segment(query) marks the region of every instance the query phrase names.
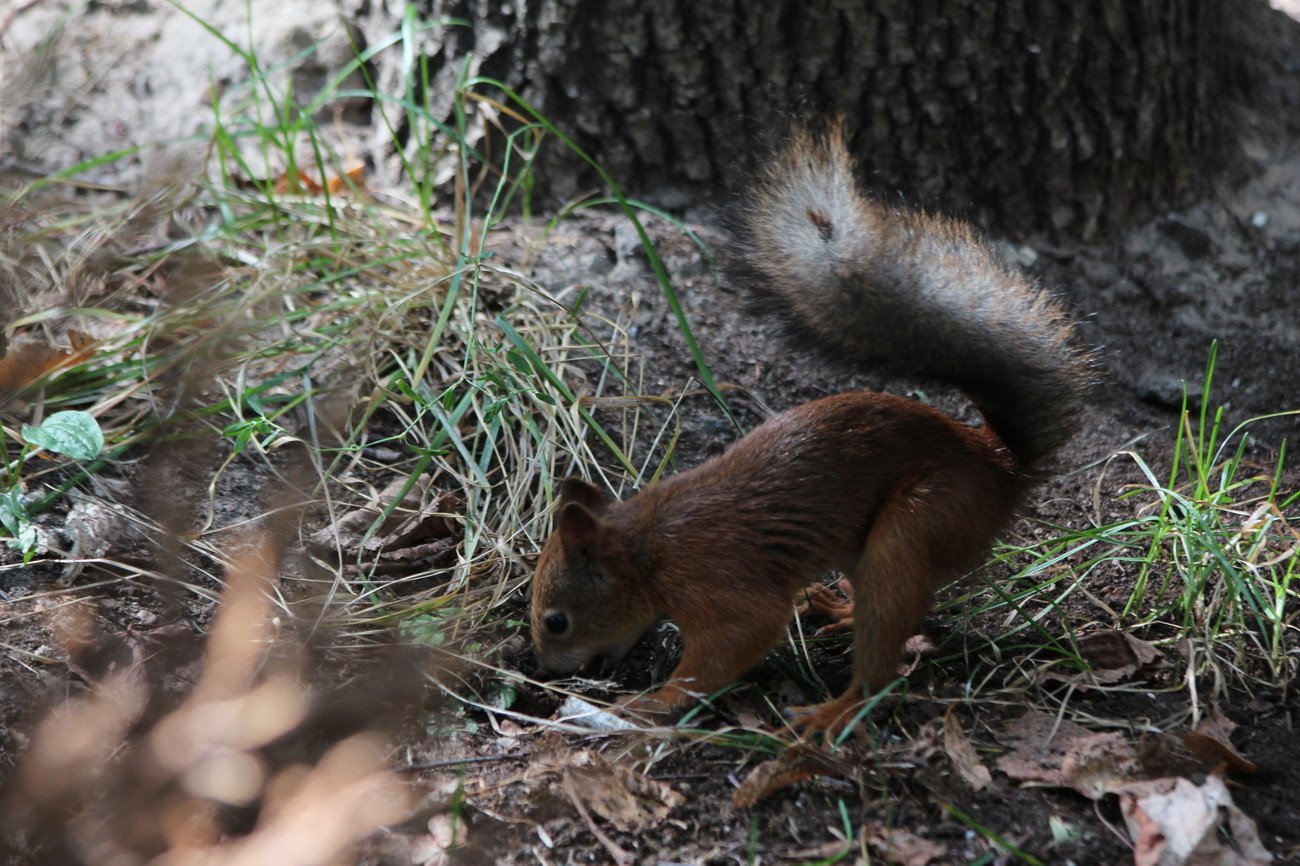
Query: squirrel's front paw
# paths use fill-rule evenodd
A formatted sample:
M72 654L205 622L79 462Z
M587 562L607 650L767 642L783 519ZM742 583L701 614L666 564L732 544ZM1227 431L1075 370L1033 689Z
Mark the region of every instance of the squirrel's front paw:
M639 718L651 723L659 723L672 716L693 700L688 694L679 689L666 687L653 693L624 696L617 701L621 714L631 717Z
M621 698L616 702L621 712L626 715L654 717L663 717L669 715L675 707L663 699L659 692L650 694L627 695Z
M817 630L817 636L840 632L850 632L854 630L854 603L852 586L846 579L840 578L833 587L828 585L819 585L804 590L801 599L796 606L796 610L800 615L815 614L827 617L831 622ZM836 590L844 596L837 594Z

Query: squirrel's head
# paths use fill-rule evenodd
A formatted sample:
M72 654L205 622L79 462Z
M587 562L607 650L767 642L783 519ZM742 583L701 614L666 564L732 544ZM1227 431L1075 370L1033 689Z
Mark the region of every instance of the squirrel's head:
M568 479L561 486L555 529L544 545L533 580L531 600L531 631L534 648L542 668L552 673L570 673L591 667L597 663L611 664L618 661L658 619L657 612L642 591L632 563L628 562L620 529L607 519L612 502L597 487L579 479Z

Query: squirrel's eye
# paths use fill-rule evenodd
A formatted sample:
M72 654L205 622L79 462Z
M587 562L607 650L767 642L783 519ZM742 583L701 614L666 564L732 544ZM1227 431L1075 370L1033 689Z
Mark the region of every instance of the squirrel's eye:
M563 634L568 629L569 623L567 615L562 612L553 612L546 615L544 619L544 625L546 629L550 634L558 636Z

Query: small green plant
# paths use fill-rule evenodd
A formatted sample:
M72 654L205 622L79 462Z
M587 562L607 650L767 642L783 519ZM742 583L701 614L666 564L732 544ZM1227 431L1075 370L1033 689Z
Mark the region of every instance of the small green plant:
M440 647L446 642L455 617L462 612L456 608L438 608L428 613L419 613L403 619L398 630L399 637L403 640L415 644L430 647Z
M20 477L22 468L30 457L42 450L51 454L62 455L83 462L97 458L104 448L104 436L96 419L85 411L65 410L51 414L41 425L23 425L21 432L24 445L13 464L6 461L5 470L8 486L0 494L0 523L9 534L8 545L22 553L26 562L34 555L38 539L35 527L31 522L32 510L23 495Z
M98 456L104 446L103 433L94 417L84 411L64 410L53 414L38 426L26 425L22 428L22 437L29 445L42 448L52 453L65 455L75 460L86 461Z
M34 553L37 541L36 527L30 521L25 503L23 501L21 488L16 485L0 493L0 523L10 535L7 542L10 547L23 553L24 561L28 561Z
M255 441L260 449L268 448L276 439L288 434L269 416L261 399L254 391L244 393L242 400L244 407L252 412L251 417L243 417L222 427L222 435L229 437L233 440L233 455L241 454L247 447L249 443Z

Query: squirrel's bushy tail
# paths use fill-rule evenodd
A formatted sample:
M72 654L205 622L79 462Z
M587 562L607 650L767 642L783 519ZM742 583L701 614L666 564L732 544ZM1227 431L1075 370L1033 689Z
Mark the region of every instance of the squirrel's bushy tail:
M967 394L1024 470L1031 471L1066 442L1075 429L1088 376L1088 355L1073 346L1071 322L1050 295L1014 270L965 223L873 201L861 193L841 128L834 124L824 132L799 131L760 177L745 208L741 254L759 295L777 301L793 319L797 328L811 333L826 348L853 361L881 361L951 383Z

